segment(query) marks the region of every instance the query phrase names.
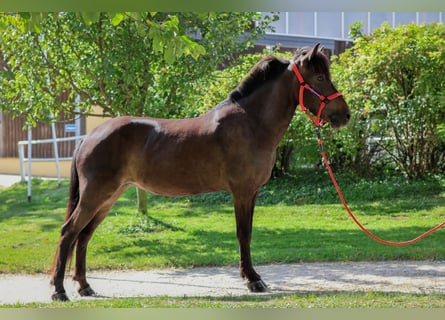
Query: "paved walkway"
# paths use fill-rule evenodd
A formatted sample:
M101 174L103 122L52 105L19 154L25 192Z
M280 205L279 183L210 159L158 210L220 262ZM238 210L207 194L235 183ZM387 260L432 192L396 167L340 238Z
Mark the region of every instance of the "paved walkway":
M12 175L0 174L0 187L4 187L5 188L9 187L14 184L21 181L21 179L20 175Z
M281 264L258 266L257 269L270 288L269 295L341 292L361 292L368 291L414 293L440 293L445 294L445 262L415 261L391 262L320 263ZM216 267L210 268L175 269L142 271L120 271L92 272L88 274L91 286L99 294L98 298L161 296L238 296L250 294L247 290L244 282L240 279L237 267ZM49 277L45 275L16 275L0 274L0 304L10 304L20 302L50 302L52 289L49 285ZM67 278L64 285L71 300L85 299L78 296L74 282Z
M16 183L20 182L22 180L21 179L20 175L14 175L4 174L0 174L0 189L3 188L7 188L11 186ZM57 178L53 177L32 177L32 178L48 180L57 180Z

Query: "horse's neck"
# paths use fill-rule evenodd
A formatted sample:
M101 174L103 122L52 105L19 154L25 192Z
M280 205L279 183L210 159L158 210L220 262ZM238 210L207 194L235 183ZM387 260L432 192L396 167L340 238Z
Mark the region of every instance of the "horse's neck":
M298 103L297 96L297 91L290 81L278 81L265 86L264 88L260 88L259 91L254 93L247 102L246 109L250 114L258 120L258 129L264 131L265 137L263 137L269 141L273 148L277 147L285 133L291 121Z

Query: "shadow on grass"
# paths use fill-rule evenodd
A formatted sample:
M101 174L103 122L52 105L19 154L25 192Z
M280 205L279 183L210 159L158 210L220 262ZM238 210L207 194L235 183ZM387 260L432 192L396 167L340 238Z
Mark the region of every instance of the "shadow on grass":
M52 181L37 179L32 179L32 188L33 194L31 203L27 200L27 186L26 182L15 184L9 188L0 191L0 222L10 219L23 219L27 221L46 219L47 223L42 226L46 231L56 225L60 226L63 220L67 204L68 188L68 182L64 180L60 188L56 181Z
M435 207L441 206L445 207L445 189L443 180L431 178L427 180L407 181L401 178L384 181L357 180L348 176L340 176L339 181L344 196L351 209L360 210L370 215L389 214L403 211L407 213L420 210L429 210ZM261 189L256 205L288 205L292 206L311 205L340 204L340 201L331 182L325 173L314 170L300 170L296 177L285 177L277 179L272 179ZM31 204L27 202L27 183L19 183L5 190L0 190L0 221L15 217L36 217L48 216L49 211L59 210L61 218L54 217L58 223L62 219L67 205L69 181L64 180L60 189L55 181L33 179L33 196ZM233 206L231 193L219 192L187 197L164 197L148 194L148 206L152 215L156 215L154 207L164 208L178 205L182 208L189 206L191 209L182 213L191 217L196 215L194 208L212 205ZM133 208L137 211L136 188L132 187L124 193L115 205L113 210L121 208Z
M367 203L353 204L349 207L353 213L360 212L360 215L373 216L382 216L382 219L403 219L409 217L409 215L421 211L426 211L425 216L433 209L441 207L443 212L442 216L445 220L445 200L438 201L433 199L427 200L418 199L404 200L398 199L400 200L386 200L375 203ZM431 228L435 225L431 224ZM428 223L427 219L425 222Z
M130 267L169 266L237 265L239 260L235 228L233 223L233 230L214 224L219 223L227 224L229 220L216 218L226 214L234 221L230 194L225 193L186 198L167 198L150 196L149 200L161 214L150 213L153 223L161 228L156 230L156 234L143 232L128 235L120 234L114 237L104 237L104 243L93 243L88 247L99 256L107 256L111 269L126 264ZM329 219L315 214L305 220L305 228L298 226L298 215L292 216L293 221L282 221L277 229L254 221L252 245L252 256L255 264L278 262L323 261L391 260L404 259L443 259L445 252L443 244L443 229L412 246L395 248L378 244L369 238L360 229L348 229L351 221L344 220L348 227L332 230L326 221L326 228L320 228L317 219ZM35 225L42 231L58 234L65 214L68 189L68 182L64 181L61 188L57 188L57 182L37 180L33 183L34 196L31 204L26 201L26 184L19 184L0 192L0 223L14 224L18 226ZM388 215L434 208L438 206L445 207L445 200L441 192L440 184L436 191L434 182L430 182L415 195L415 187L405 183L401 188L407 192L398 192L399 199L382 198L383 192L377 192L373 202L355 199L351 206L353 210L360 210L367 215L380 216L384 219L400 217L388 217ZM382 229L376 224L370 230L383 239L394 241L409 240L426 231L428 227L421 226L411 227L394 227L390 229ZM296 204L284 196L289 190L286 180L278 189L277 181L272 181L272 185L264 188L270 199L262 199L267 203L271 203L276 196L291 206ZM134 188L131 188L115 205L120 216L119 208L136 207ZM126 218L135 216L127 209L122 214L124 219L118 220L121 224ZM381 186L390 193L397 192L397 186ZM191 227L193 219L208 219L208 226L202 221ZM31 250L35 240L31 240L24 249ZM121 225L112 228L106 233L115 232ZM313 218L314 228L310 227L311 222ZM29 239L35 239L33 234ZM88 266L95 268L94 264ZM52 256L53 252L47 253Z
M412 205L416 208L435 202L445 206L445 180L442 178L430 178L423 180L406 180L400 177L396 178L388 178L384 181L359 179L344 174L338 176L338 182L342 192L347 202L351 204L357 204L372 202L410 201ZM317 204L331 204L340 203L337 193L328 175L324 172L320 172L316 170L302 170L294 177L287 177L271 179L261 190L258 200L258 204L281 204L294 205Z
M393 260L441 260L445 255L445 249L443 245L443 233L439 232L413 245L404 247L394 247L382 245L369 238L360 230L292 229L285 229L275 230L262 227L254 227L252 243L252 257L254 264L330 261L370 261ZM183 237L171 238L166 236L154 239L144 237L132 238L130 242L124 241L101 246L94 249L94 255L108 255L107 260L116 262L125 261L128 268L135 268L139 262L131 262L145 257L148 261L163 261L164 266L186 267L197 266L204 266L237 265L239 258L235 230L223 232L199 230L191 232ZM381 238L397 241L411 239L426 230L420 227L407 227L388 230L374 230Z

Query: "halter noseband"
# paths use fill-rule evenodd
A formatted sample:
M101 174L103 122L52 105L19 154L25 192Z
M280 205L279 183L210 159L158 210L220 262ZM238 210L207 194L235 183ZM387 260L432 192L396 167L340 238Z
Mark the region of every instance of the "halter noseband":
M326 105L331 101L343 95L338 91L326 97L326 96L320 94L314 89L306 82L305 82L303 77L295 63L292 63L292 66L300 85L299 92L299 102L301 110L305 112L316 127L320 127L329 121L321 118L321 114ZM321 102L315 120L314 118L306 107L305 107L303 98L305 89L307 89L321 100Z

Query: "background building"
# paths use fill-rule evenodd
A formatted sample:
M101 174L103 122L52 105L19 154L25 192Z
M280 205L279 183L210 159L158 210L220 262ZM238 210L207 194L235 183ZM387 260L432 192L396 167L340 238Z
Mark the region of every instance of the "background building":
M313 12L278 12L279 20L272 24L275 29L275 33L268 33L265 38L257 42L258 45L267 46L279 46L285 48L294 48L304 46L313 46L315 42L319 42L334 54L339 54L347 47L352 45L349 30L350 25L356 22L363 22L363 33L370 34L374 29L379 27L385 21L394 27L399 24L405 24L414 23L418 24L434 22L443 22L445 18L445 12L319 12L315 11Z

